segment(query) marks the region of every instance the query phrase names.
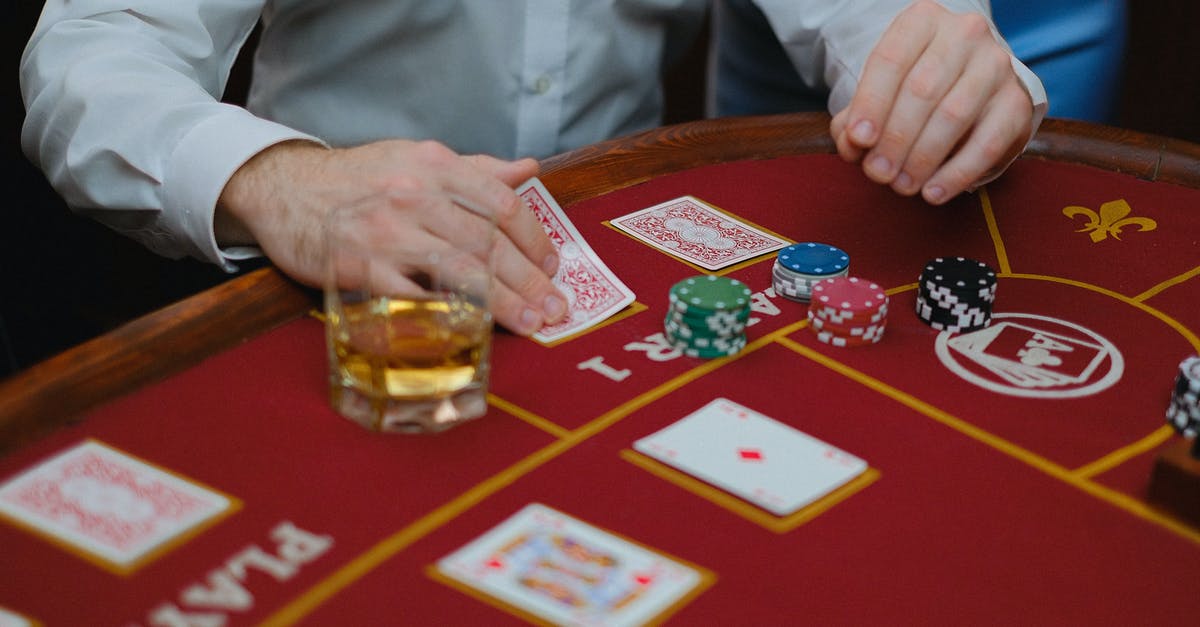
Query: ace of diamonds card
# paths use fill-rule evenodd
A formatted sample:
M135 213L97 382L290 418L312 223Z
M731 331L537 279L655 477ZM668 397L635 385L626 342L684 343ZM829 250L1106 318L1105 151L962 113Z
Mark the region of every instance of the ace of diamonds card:
M680 420L634 443L635 450L729 492L778 516L786 516L808 505L865 472L868 467L865 461L751 409L723 398L718 398Z

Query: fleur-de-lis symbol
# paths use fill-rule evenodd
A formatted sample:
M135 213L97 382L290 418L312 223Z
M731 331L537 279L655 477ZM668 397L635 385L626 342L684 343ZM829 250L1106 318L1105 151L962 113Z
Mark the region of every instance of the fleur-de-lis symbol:
M1128 217L1132 210L1128 203L1123 198L1101 204L1099 215L1090 208L1079 206L1070 206L1063 209L1063 214L1070 218L1082 215L1089 221L1083 227L1075 232L1088 232L1092 242L1097 243L1105 239L1110 235L1115 239L1120 240L1121 229L1131 226L1137 226L1139 233L1156 229L1157 225L1156 221L1150 218L1142 217Z

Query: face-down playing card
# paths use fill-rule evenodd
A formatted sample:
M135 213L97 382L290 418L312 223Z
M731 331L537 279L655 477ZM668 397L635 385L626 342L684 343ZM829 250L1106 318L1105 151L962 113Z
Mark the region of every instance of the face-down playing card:
M584 239L549 192L536 177L517 187L515 191L526 203L542 224L544 230L559 254L559 268L553 280L554 284L568 301L568 314L564 319L543 328L533 335L540 342L552 342L595 326L623 309L635 300L635 295L607 266Z
M95 441L86 441L62 452L14 477L0 485L0 517L5 517L59 544L70 546L119 570L127 570L153 550L200 527L237 505L234 500L155 467Z
M718 270L787 246L788 242L723 212L692 196L684 196L611 220L613 226L666 253L708 270Z
M705 579L700 572L674 560L540 504L532 503L489 531L438 562L435 570L444 578L455 580L521 611L558 624L615 625L639 625L658 617L695 592Z
M635 450L729 492L778 516L786 516L806 506L863 473L867 468L866 462L835 447L746 407L723 398L718 398L680 420L634 443Z

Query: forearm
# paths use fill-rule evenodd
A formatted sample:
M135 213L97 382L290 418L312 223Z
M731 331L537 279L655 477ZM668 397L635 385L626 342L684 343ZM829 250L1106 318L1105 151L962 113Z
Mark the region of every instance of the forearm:
M260 7L256 3L205 1L202 10L193 3L158 2L124 3L50 0L22 58L21 79L27 114L22 136L23 148L72 207L88 214L169 257L188 255L226 264L213 235L213 213L218 194L229 177L245 161L268 145L303 135L217 101L237 51L255 21ZM155 27L161 23L173 24L170 30Z

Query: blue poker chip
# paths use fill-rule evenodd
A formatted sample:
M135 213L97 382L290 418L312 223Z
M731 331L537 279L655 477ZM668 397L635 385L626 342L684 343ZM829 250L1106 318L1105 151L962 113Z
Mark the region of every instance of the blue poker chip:
M791 271L811 275L822 275L833 274L846 270L849 265L849 255L844 251L834 246L816 242L802 242L791 245L780 250L778 254L778 260L781 266Z

